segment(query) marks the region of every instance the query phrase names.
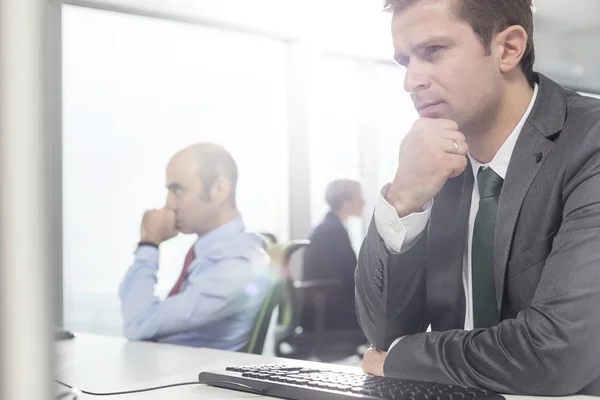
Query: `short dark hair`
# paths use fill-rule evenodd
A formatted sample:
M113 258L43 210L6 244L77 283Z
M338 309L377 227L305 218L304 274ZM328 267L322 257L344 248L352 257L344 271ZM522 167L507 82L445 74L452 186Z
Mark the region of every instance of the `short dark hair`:
M455 2L456 8L456 15L470 24L474 32L478 36L488 56L491 52L491 41L493 36L510 26L517 25L523 27L529 37L526 49L520 63L522 69L530 84L533 85L535 78L533 67L535 59L535 52L533 38L534 25L533 20L533 13L534 9L533 0L442 0ZM402 10L414 3L421 0L384 0L384 9L388 11Z
M361 185L358 181L350 179L338 179L329 183L326 188L325 199L330 208L334 211L339 211L345 201L350 201L358 194L360 194Z
M236 189L238 178L238 171L236 163L230 153L224 147L211 143L199 143L194 146L197 149L199 162L199 172L202 182L205 195L209 196L210 190L219 177L224 177L229 180L231 184L230 203L234 208L236 205Z

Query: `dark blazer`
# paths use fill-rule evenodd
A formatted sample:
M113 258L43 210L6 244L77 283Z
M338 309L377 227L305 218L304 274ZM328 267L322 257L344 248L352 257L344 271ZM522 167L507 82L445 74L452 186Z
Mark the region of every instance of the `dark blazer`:
M413 247L401 254L392 254L384 246L373 220L361 249L356 274L357 309L361 325L368 339L378 348L387 349L396 338L406 335L388 354L384 367L386 376L489 388L498 392L540 395L565 395L579 392L600 396L600 101L567 90L538 73L539 92L533 109L517 141L500 196L495 238L494 264L497 300L501 323L489 329L464 330L465 300L461 277L473 181L470 165L461 176L449 180L435 199L428 227ZM431 323L432 333L424 333Z
M336 279L341 285L334 290L328 290L327 328L358 328L358 323L355 311L354 288L354 272L357 262L357 258L351 243L347 230L336 214L329 212L321 223L315 227L309 237L310 243L306 248L304 255L304 280L323 279ZM313 311L305 308L304 313L305 326L310 327L312 323Z
M304 255L304 280L321 279L340 279L347 288L348 286L353 293L354 289L354 272L357 262L357 258L351 243L347 230L337 215L330 211L325 217L322 222L315 227L309 237L310 243L306 248Z

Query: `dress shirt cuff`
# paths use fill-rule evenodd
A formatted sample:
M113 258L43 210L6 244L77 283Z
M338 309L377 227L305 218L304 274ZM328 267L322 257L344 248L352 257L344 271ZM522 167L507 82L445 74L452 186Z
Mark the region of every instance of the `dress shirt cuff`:
M433 203L433 200L429 201L424 207L422 212L411 214L402 218L399 217L394 207L385 199L384 194L387 190L387 185L380 193L375 207L374 216L376 227L379 234L390 251L397 253L401 253L407 251L417 240L425 229L428 223Z
M159 249L151 246L140 246L137 250L135 254L135 263L143 263L150 264L158 266L159 256Z
M394 346L402 340L405 336L402 336L400 337L395 340L394 341L390 346L387 351L391 351Z

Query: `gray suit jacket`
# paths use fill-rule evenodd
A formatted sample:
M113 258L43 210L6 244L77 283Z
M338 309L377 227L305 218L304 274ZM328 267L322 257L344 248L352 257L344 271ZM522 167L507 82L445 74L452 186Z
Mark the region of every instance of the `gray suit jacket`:
M381 349L387 349L396 338L406 335L388 354L384 368L386 376L488 388L499 392L542 395L563 395L577 392L600 395L600 101L568 91L542 75L538 75L539 93L533 109L519 137L510 162L500 198L495 240L495 275L497 304L501 317L500 325L489 329L464 330L465 302L462 280L462 264L474 177L469 166L461 176L449 180L435 199L427 229L409 250L401 254L392 254L387 250L372 221L361 249L355 274L357 311L362 328L371 343ZM424 333L431 323L432 332Z

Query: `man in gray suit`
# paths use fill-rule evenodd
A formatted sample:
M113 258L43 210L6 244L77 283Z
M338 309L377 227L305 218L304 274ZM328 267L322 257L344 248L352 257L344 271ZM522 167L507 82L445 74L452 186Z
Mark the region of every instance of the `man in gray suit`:
M498 392L544 395L589 394L600 395L600 102L569 91L532 70L534 58L531 0L387 0L387 6L392 12L392 32L396 62L406 68L405 89L411 93L420 117L402 143L395 178L382 191L366 238L362 247L355 275L358 317L362 327L373 347L364 355L363 369L370 374L487 388Z

